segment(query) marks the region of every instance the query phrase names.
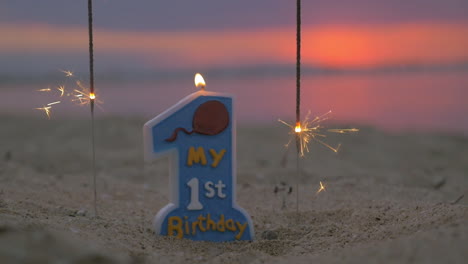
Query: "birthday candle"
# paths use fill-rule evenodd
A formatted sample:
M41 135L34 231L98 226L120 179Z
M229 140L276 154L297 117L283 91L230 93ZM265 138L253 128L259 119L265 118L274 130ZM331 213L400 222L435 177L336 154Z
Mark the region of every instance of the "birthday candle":
M186 97L173 106L144 125L145 160L151 160L167 154L171 156L170 188L171 192L170 203L160 210L154 218L154 227L157 234L197 240L215 241L252 240L254 236L253 225L249 215L236 204L236 182L235 117L233 109L233 99L230 95L206 91L203 78L197 74L195 81L200 90Z

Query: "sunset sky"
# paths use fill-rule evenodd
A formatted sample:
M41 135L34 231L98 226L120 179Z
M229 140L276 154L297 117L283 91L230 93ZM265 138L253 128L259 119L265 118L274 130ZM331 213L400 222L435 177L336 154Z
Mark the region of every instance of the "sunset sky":
M291 121L295 112L295 0L239 0L233 1L211 0L162 1L150 0L94 0L95 69L99 95L105 103L103 113L123 115L141 115L154 116L194 90L193 75L197 72L203 73L210 89L235 95L238 100L238 116L241 121L276 121L278 116ZM303 0L302 83L302 111L318 114L333 110L333 119L367 124L390 130L407 129L454 131L468 132L467 106L465 99L468 95L468 0ZM41 98L43 94L31 93L38 89L66 83L61 70L73 70L78 78L87 83L88 67L87 0L5 0L0 3L0 110L31 113L32 105L40 106L57 98ZM53 115L65 114L66 105L60 104ZM77 112L76 107L71 107L69 112Z
M159 1L95 0L95 42L97 67L98 71L147 70L172 70L194 68L240 68L248 66L287 65L294 63L295 37L295 1L275 0L252 1L248 0L227 1L211 0L189 1ZM303 61L306 66L344 69L397 67L410 65L463 66L468 65L468 0L414 0L410 1L394 0L314 1L304 0L303 5ZM78 71L86 69L87 39L87 16L86 1L69 0L65 1L35 0L14 1L8 0L0 2L0 71L13 73L17 71L47 72L72 66Z

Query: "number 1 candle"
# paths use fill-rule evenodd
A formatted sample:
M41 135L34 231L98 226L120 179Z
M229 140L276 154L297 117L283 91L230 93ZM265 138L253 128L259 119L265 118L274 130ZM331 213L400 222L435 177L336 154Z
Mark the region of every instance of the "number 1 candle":
M236 158L235 139L236 131L235 114L233 110L233 99L230 95L206 91L203 77L197 73L195 80L196 85L200 90L186 97L173 106L144 125L144 148L145 160L149 161L164 155L170 155L170 202L156 214L154 221L154 227L157 234L197 240L214 241L252 240L254 236L253 226L250 216L236 202Z

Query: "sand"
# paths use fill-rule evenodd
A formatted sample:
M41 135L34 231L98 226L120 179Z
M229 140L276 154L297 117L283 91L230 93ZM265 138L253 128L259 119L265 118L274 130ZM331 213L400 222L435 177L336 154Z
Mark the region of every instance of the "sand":
M154 236L151 224L154 214L168 202L168 163L166 158L144 165L142 153L142 126L146 120L139 118L100 118L96 124L98 188L98 218L94 217L92 209L90 127L89 120L48 120L40 116L28 117L3 114L0 118L1 125L0 196L0 263L183 263L188 262L201 263L465 263L468 256L468 138L461 135L418 133L387 133L363 126L358 134L328 138L332 144L343 143L341 151L336 154L316 144L311 145L312 151L303 160L304 170L300 179L300 215L295 212L296 179L294 152L290 149L286 167L281 166L285 151L284 144L288 141L287 128L280 124L262 125L239 125L238 138L238 203L252 215L257 239L252 242L217 243L201 242ZM274 193L275 186L280 186L281 181L293 187L292 193L286 196L286 209L281 209L283 193ZM326 184L326 191L316 194L320 181ZM454 203L462 195L466 196Z

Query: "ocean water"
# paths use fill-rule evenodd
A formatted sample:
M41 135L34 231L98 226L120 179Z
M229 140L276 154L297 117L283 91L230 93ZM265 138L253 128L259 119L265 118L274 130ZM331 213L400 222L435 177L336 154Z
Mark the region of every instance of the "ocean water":
M332 121L374 126L387 131L422 131L468 133L468 72L464 70L450 71L381 73L307 75L302 78L302 92L301 109L303 117L310 111L312 115L319 115L332 110ZM151 78L124 80L101 78L97 74L96 89L99 99L103 101L96 111L97 117L108 116L139 116L149 119L157 115L187 95L197 90L193 83L193 75L188 74L169 78ZM278 118L293 122L295 113L295 80L293 75L264 75L257 77L251 75L247 77L225 76L220 77L205 75L207 90L231 94L236 98L235 105L239 123L255 123L268 124L277 122ZM43 112L35 109L53 101L62 100L61 104L53 105L50 118L89 117L89 107L78 106L68 101L70 97L59 97L59 93L40 92L36 90L63 84L69 89L74 86L73 80L61 77L56 79L52 78L36 82L32 81L0 83L0 113L30 114L38 118L47 119Z

